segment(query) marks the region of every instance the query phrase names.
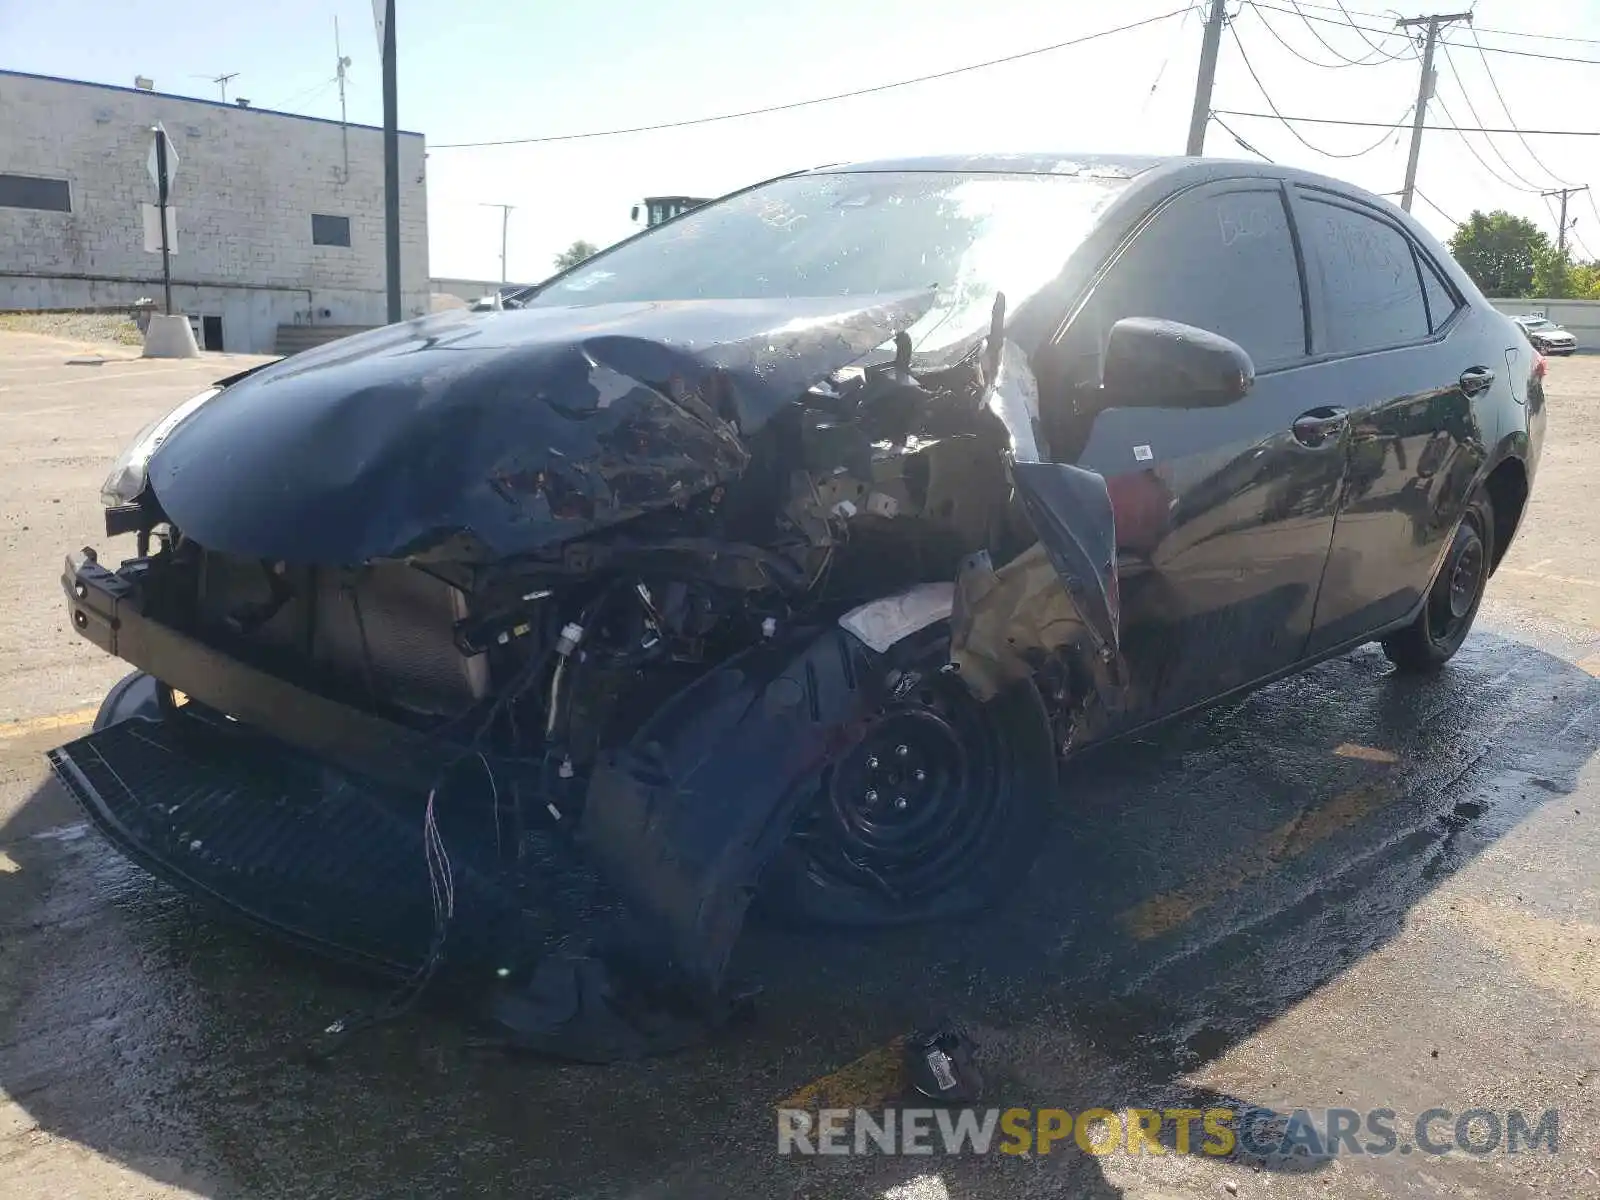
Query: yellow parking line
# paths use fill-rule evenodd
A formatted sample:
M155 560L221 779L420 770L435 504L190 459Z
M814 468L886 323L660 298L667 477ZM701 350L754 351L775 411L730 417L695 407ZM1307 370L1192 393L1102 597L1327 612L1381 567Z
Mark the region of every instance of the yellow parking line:
M96 706L56 714L26 718L0 724L0 740L20 738L37 732L77 727L92 723L99 710Z
M1350 743L1343 743L1332 751L1335 756L1382 764L1392 764L1398 760L1395 753L1379 748Z
M1117 920L1136 940L1146 940L1166 934L1188 923L1201 911L1250 882L1276 870L1285 861L1300 856L1315 845L1352 826L1393 798L1393 785L1382 781L1342 792L1322 804L1304 809L1289 821L1260 837L1211 873L1177 889L1150 898L1123 912Z
M196 374L195 365L180 367L164 367L145 370L120 371L107 374L77 375L66 378L27 384L36 389L51 387L95 385L119 379L139 379L178 374L191 375Z
M875 1107L900 1094L904 1089L902 1066L904 1039L898 1036L885 1045L872 1050L838 1070L812 1081L778 1102L778 1107L800 1109Z

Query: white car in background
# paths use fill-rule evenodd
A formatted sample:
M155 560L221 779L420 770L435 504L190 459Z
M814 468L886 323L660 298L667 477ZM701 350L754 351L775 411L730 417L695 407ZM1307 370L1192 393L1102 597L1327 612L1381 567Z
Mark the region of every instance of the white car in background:
M1547 355L1570 355L1576 350L1576 341L1573 335L1541 314L1515 315L1512 319L1524 329L1536 350Z

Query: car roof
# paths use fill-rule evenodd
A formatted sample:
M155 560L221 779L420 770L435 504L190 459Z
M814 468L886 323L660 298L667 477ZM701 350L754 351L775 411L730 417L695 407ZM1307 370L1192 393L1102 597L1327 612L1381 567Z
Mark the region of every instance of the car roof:
M1357 194L1399 212L1398 206L1353 183L1314 172L1255 159L1040 151L1007 153L956 153L835 163L816 167L805 173L920 171L1118 176L1143 182L1157 175L1176 185L1214 178L1247 177L1282 180Z
M815 168L813 173L853 173L914 171L976 173L1008 173L1054 175L1096 174L1131 178L1166 164L1184 160L1159 156L1028 152L929 155L832 164Z
M1391 200L1350 182L1310 171L1259 160L1216 157L1028 152L941 154L830 164L796 174L939 171L974 173L1006 173L1126 179L1130 185L1113 208L1132 213L1184 188L1207 182L1243 178L1283 181L1344 195L1373 206L1404 227L1437 257L1468 296L1478 291L1436 236Z

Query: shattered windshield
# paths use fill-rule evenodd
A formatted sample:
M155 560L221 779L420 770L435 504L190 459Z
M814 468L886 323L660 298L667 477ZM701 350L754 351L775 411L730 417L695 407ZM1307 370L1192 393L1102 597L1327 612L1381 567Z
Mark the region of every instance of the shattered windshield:
M909 331L918 350L925 353L959 342L987 326L996 292L1004 292L1011 310L1053 278L1109 201L1126 185L1127 179L1052 174L903 171L811 174L779 180L693 211L674 222L592 260L521 301L526 306L571 306L633 301L864 296L937 287L933 308Z

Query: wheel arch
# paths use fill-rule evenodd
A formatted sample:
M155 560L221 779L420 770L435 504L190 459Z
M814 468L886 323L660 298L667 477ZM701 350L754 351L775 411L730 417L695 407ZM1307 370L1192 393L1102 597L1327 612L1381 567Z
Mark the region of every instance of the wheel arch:
M1495 466L1484 479L1482 486L1491 501L1494 520L1492 554L1490 566L1491 575L1500 564L1519 526L1526 506L1530 485L1526 464L1518 456L1506 455Z

